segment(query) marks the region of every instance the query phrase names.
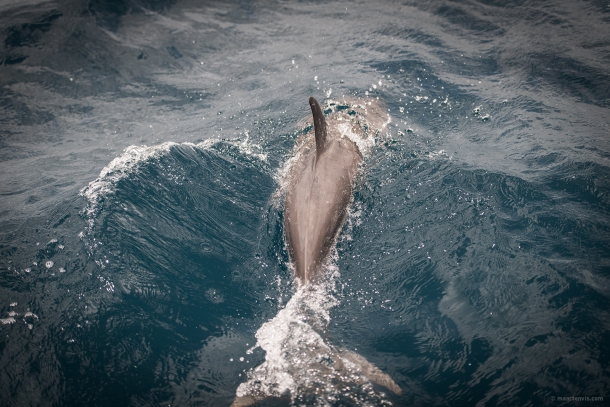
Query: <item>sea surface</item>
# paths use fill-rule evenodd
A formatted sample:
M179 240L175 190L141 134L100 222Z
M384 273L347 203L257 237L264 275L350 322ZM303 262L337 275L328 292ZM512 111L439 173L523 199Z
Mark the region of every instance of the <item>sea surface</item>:
M238 390L253 385L278 391L282 397L258 405L373 406L599 406L610 403L610 3L606 0L312 1L0 0L0 406L230 406ZM310 95L324 104L343 97L380 99L391 120L366 151L347 219L325 270L326 283L308 291L294 281L283 234L283 175L308 116ZM391 377L402 390L401 396L360 376L327 380L297 361L307 338L311 353L326 346L357 353ZM302 391L304 382L318 386L317 392ZM303 352L302 362L315 362L315 355Z

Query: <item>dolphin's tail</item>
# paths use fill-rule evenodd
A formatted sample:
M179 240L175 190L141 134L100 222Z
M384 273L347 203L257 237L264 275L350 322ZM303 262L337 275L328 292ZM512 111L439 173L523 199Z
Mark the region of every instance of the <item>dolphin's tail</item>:
M252 405L257 402L259 401L259 399L253 396L247 395L249 396L237 397L236 397L231 405L231 407L246 407Z
M343 348L335 348L331 345L324 348L323 354L313 355L322 349L314 347L314 351L306 356L306 359L316 361L308 365L307 372L317 371L318 375L317 380L321 382L336 382L348 378L348 384L363 385L367 380L373 383L386 388L396 395L402 395L402 391L392 378L362 356L356 353ZM297 396L287 391L281 394L274 394L266 393L267 389L254 387L249 393L235 398L231 407L242 407L251 406L263 402L267 406L270 402L277 401L280 405L284 405L291 400L291 396ZM317 393L314 388L301 388L299 392L304 394Z
M383 405L392 394L401 395L402 391L392 378L362 356L349 350L335 346L325 339L326 328L330 322L330 310L339 303L334 294L336 290L335 282L339 276L337 267L330 263L325 265L327 278L316 283L302 285L276 316L262 325L256 333L257 344L246 353L251 354L253 349L260 347L266 353L264 362L246 373L248 379L237 387L233 407L260 405L315 404L311 401L335 400L338 404L363 405ZM379 392L373 387L377 385L386 388L388 392Z
M395 383L391 377L383 372L377 367L367 360L361 355L346 349L339 349L341 356L355 365L363 376L364 376L374 383L385 387L397 395L402 395L402 389Z
M283 405L290 401L288 397L270 397L259 395L254 396L249 394L248 396L236 397L230 407L248 407L263 401L265 402L265 406L269 405L271 401L277 401L279 404L283 402L282 406Z

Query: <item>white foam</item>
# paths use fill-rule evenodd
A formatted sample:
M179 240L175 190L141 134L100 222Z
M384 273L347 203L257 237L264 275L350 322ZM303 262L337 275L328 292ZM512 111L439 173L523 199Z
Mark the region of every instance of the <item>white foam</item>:
M267 161L267 154L263 153L257 153L253 150L262 150L260 146L256 144L251 143L249 137L249 132L245 130L245 139L242 141L237 140L232 142L230 141L226 141L227 143L232 144L238 147L241 152L246 155L255 157L262 161ZM197 145L202 146L203 142Z
M299 393L299 389L309 380L307 366L317 362L317 356L312 360L311 356L328 354L331 350L314 327L326 326L330 320L329 310L338 303L332 293L337 274L335 266L334 272L331 267L330 276L325 284L310 284L300 287L286 305L274 318L262 325L256 333L257 343L254 348L259 347L266 351L266 358L264 363L248 372L248 381L239 386L236 393L239 398L250 395L273 396L278 397L288 392L294 395Z
M440 151L435 151L429 152L426 154L427 158L431 159L432 160L438 159L444 157L448 157L448 156L445 150L438 150Z
M256 334L257 342L254 348L247 350L248 355L258 346L266 352L265 362L247 372L247 381L239 386L236 392L237 397L252 397L259 400L269 397L290 396L294 404L298 405L299 398L318 395L317 402L323 405L330 405L341 397L350 399L358 405L379 405L386 402L383 395L375 393L371 380L390 386L394 391L399 390L391 378L380 371L361 356L347 350L335 347L321 335L330 322L330 310L339 303L335 295L339 273L335 263L337 254L336 249L324 268L326 272L322 283L301 285L283 309L271 320L263 324Z
M377 99L367 98L362 99L352 98L344 98L337 100L328 100L326 104L333 112L328 118L331 122L336 121L336 128L343 137L347 137L356 144L361 154L366 158L375 144L377 137L383 134L385 130L391 121L391 117L386 111L382 102ZM340 111L336 109L341 106L349 108ZM345 112L349 109L351 115Z

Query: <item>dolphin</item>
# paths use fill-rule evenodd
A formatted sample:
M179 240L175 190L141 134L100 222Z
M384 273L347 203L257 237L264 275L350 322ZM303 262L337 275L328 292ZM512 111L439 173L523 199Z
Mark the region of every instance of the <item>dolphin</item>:
M314 138L309 132L297 147L296 153L287 166L284 207L284 227L285 241L296 277L301 283L301 289L317 289L323 281L323 267L345 220L352 197L352 186L363 161L359 141L365 140L369 131L385 127L389 116L384 114L379 102L371 99L332 105L334 112L325 117L324 112L314 97L309 97L313 120ZM247 382L238 387L232 407L243 407L261 403L290 402L290 394L277 390L278 383L269 384L258 378L259 373L274 379L295 383L292 379L302 376L304 368L310 375L315 371L316 380L302 385L298 392L318 394L317 381L337 384L345 381L360 385L365 384L367 380L382 386L398 395L402 394L400 387L390 377L363 357L349 350L328 344L315 331L301 326L305 323L299 321L293 333L300 336L298 352L293 354L296 349L265 349L290 362L282 362L278 370L278 365L264 363L252 371ZM291 313L288 305L278 315Z
M322 109L314 97L310 97L309 102L313 116L315 143L304 144L300 152L300 157L291 169L292 176L286 194L284 209L284 228L287 247L297 276L304 285L315 278L318 271L332 248L346 216L348 206L351 200L353 179L362 161L362 156L355 142L328 127Z

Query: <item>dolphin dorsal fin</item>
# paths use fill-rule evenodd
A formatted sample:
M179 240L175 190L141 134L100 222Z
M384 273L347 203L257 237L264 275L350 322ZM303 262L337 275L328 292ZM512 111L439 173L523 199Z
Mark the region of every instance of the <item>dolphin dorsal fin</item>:
M326 123L325 121L324 114L317 101L314 97L310 97L309 102L312 112L313 116L315 133L316 145L316 157L319 157L323 151L326 145L327 135Z

